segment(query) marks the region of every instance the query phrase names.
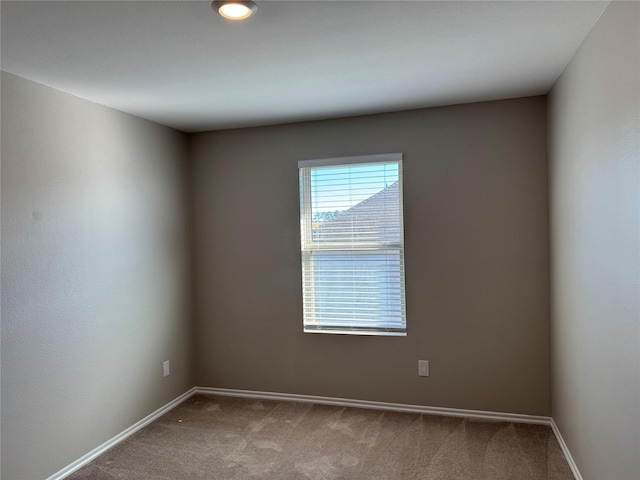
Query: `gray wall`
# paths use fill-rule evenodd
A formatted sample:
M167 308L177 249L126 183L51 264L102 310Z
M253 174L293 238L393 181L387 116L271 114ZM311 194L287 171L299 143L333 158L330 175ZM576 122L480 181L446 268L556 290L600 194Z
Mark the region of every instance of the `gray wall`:
M551 92L549 113L552 277L552 317L553 415L585 480L639 479L640 475L640 129L640 4L614 2L608 7Z
M189 244L187 215L186 136L176 131L80 99L6 73L2 73L2 393L2 478L9 480L46 478L193 386L191 343ZM172 374L162 379L162 360L171 359Z
M191 136L196 268L197 384L206 386L319 395L404 403L544 415L550 414L549 287L546 112L545 97L520 99L306 123L195 134ZM298 181L297 160L387 152L404 152L407 312L408 334L406 338L345 336L302 333L302 316ZM417 377L417 359L431 360L431 377Z

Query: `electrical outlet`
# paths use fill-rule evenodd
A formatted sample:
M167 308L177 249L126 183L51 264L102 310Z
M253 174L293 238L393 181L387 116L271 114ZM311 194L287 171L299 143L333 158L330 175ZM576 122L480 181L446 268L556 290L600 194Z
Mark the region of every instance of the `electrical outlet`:
M170 375L170 364L169 360L163 362L163 377L166 377Z
M418 375L421 376L429 376L429 361L427 360L418 360Z

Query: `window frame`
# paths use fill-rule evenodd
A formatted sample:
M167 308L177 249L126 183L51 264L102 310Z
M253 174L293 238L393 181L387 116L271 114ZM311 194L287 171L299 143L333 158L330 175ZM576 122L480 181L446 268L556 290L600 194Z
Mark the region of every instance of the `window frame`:
M407 335L406 310L406 298L404 246L403 171L403 153L398 153L383 154L304 160L298 162L299 174L302 281L303 307L303 329L305 333L317 333L363 335L403 337ZM393 242L326 242L319 244L313 241L313 198L311 174L312 169L322 167L343 167L367 164L380 164L383 163L398 163L398 201L399 241ZM307 311L315 308L314 297L316 290L313 286L315 279L312 264L313 252L323 251L330 252L352 252L356 255L366 252L381 252L389 250L398 251L399 270L398 281L393 283L400 291L400 308L401 328L378 327L353 325L348 327L342 326L313 325L309 320ZM305 280L305 273L312 276L310 283Z

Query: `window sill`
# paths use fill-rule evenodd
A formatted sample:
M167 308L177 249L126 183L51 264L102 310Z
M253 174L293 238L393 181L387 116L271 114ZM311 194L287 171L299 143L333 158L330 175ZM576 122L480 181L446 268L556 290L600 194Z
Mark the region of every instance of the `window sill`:
M383 336L402 337L406 337L407 335L406 331L390 331L376 330L356 329L324 328L320 329L316 328L310 328L304 327L304 333L321 334L348 335L371 336Z

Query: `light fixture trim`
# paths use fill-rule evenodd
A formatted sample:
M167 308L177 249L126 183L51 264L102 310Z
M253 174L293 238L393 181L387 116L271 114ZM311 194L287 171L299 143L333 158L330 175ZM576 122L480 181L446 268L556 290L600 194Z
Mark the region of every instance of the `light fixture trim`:
M211 5L213 10L223 17L232 20L242 20L248 18L257 11L257 6L253 1L245 0L230 0L222 1L214 0Z

